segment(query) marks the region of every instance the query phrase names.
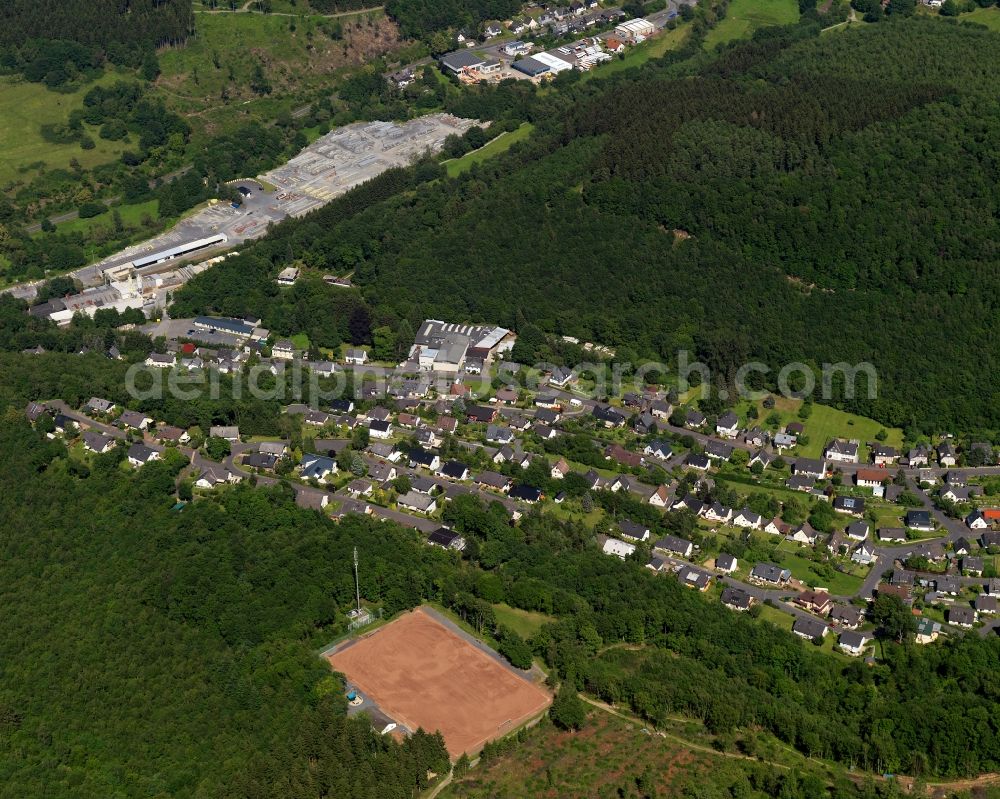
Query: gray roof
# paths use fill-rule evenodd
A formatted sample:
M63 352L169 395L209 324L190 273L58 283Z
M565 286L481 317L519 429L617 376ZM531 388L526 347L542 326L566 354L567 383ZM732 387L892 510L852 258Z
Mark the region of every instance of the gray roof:
M485 59L480 55L468 49L450 52L440 57L440 62L448 68L454 71L458 71L465 68L476 66L485 62Z

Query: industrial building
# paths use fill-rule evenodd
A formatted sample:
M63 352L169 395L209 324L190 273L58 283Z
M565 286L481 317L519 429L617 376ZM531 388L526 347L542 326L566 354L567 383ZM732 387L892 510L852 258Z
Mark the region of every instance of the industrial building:
M615 29L616 36L626 41L637 44L647 39L655 33L656 29L652 23L645 19L640 18L624 22L618 25Z
M483 361L513 348L516 335L505 328L495 326L471 325L448 323L438 320L424 320L415 337L415 342L410 352L410 359L416 362L421 370L451 373L456 373L464 367L467 358Z
M550 67L533 57L530 56L511 63L512 69L516 70L526 75L530 78L538 78L550 71Z
M228 240L227 236L220 234L184 243L171 248L132 260L132 267L138 269L162 263L184 255L216 245L225 244Z

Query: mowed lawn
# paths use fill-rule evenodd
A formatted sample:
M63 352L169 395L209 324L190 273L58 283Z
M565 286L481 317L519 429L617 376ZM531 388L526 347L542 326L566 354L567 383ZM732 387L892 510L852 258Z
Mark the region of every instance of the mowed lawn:
M527 611L511 607L503 602L493 606L494 611L497 622L507 627L525 639L532 637L546 623L554 622L555 618L544 613Z
M99 138L97 130L89 126L84 126L96 145L94 149L84 151L78 143L58 144L46 142L41 133L42 125L67 123L71 112L82 107L84 95L95 85L105 85L128 78L109 73L97 81L70 93L49 91L44 85L25 81L12 77L0 77L0 138L0 187L22 176L23 168L43 162L46 169L67 168L74 157L86 169L116 159L129 145L128 140L112 142Z
M455 177L470 169L474 164L483 162L489 158L506 151L517 142L527 138L535 127L530 122L524 122L516 130L503 132L479 149L467 153L459 158L444 162L448 176Z
M1000 7L993 6L988 8L978 8L967 14L963 14L959 19L964 22L969 21L984 25L994 31L1000 32Z
M899 449L902 445L902 431L898 428L889 428L874 420L846 412L824 405L814 404L811 416L803 422L810 443L799 448L799 453L807 457L820 457L826 444L833 438L856 439L861 442L859 456L862 461L867 461L868 451L866 443L876 441L876 435L885 428L888 436L884 443Z
M716 27L708 32L705 42L705 47L710 50L720 43L742 38L747 38L759 27L791 24L796 22L799 18L798 4L796 0L734 0L729 6L726 18L719 22Z

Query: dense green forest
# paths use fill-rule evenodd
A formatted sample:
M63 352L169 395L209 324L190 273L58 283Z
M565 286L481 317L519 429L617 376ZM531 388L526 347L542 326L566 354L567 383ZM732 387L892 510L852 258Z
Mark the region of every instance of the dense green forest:
M536 95L522 85L472 91L450 111L491 119L527 118L536 124L536 136L452 181L438 181L340 218L324 210L280 230L249 253L270 262L269 275L293 257L324 270L351 270L375 316L417 322L422 316L493 321L519 328L571 335L616 346L621 360L673 359L679 349L691 351L726 381L745 360L762 360L775 371L788 362L873 362L879 375L878 398L832 399L838 405L911 430L1000 430L1000 374L994 349L982 344L997 338L998 250L1000 105L992 88L1000 61L1000 36L977 27L913 18L819 38L817 24L760 31L753 41L683 61L689 52L611 80L563 85L561 92ZM257 280L247 289L242 266L228 263L188 284L177 300L186 311L253 302Z
M493 19L506 19L519 12L522 5L521 0L388 0L385 6L387 14L398 23L403 34L415 38L423 37L434 32L450 28L459 29L474 29L483 21Z
M129 3L118 0L6 0L0 7L0 69L23 69L30 80L45 80L50 86L58 86L70 79L74 74L98 66L106 59L114 63L137 66L159 45L182 42L193 31L194 21L190 0L135 0Z
M0 9L0 44L22 44L33 39L58 39L105 46L116 44L149 47L183 40L192 28L193 20L190 0L133 0L127 3L120 0L6 0Z
M448 567L447 557L417 543L409 533L387 530L359 518L339 526L296 508L287 489L269 493L246 488L215 502L200 503L172 512L175 464L164 462L134 475L120 470L121 451L96 459L86 479L67 467L64 449L8 417L0 426L0 457L4 502L0 537L5 623L0 642L5 678L0 689L0 765L5 795L35 796L370 797L376 785L380 796L409 797L426 782L428 770L440 773L448 764L440 737L416 736L401 746L373 732L365 720L347 722L340 684L313 651L313 632L324 630L335 636L353 592L349 553L355 543L367 554L362 592L380 598L390 612L414 605Z
M469 539L468 564L420 543L416 533L355 517L338 524L295 506L289 489L237 487L173 511L175 477L185 459L170 457L136 472L122 465L122 449L84 463L28 427L15 407L0 420L0 488L5 496L0 536L0 576L6 613L0 648L7 678L0 689L0 772L9 791L22 795L341 796L408 796L443 766L440 740L419 736L401 747L345 720L339 684L314 653L344 627L343 613L352 602L351 546L363 551L362 595L391 614L430 598L442 602L476 627L498 638L509 658L524 660L524 642L497 625L492 608L496 601L557 616L527 644L562 681L627 706L654 722L676 712L702 719L714 734L740 736L752 748L754 728L774 735L802 752L869 769L951 776L996 769L1000 728L995 677L1000 639L972 636L929 648L883 642L885 659L875 667L833 659L786 632L728 611L642 567L602 556L586 528L533 513L514 529L502 510L465 495L449 505L446 520ZM640 651L604 647L617 641L642 646Z

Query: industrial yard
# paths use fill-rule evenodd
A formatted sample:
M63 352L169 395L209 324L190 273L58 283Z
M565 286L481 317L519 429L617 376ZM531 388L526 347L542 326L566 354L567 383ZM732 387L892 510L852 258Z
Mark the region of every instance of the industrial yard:
M142 278L138 290L146 294L146 304L161 304L168 290L174 290L191 276L191 268L175 266L180 263L190 263L195 252L203 259L265 235L270 224L292 217L302 216L390 168L405 166L426 152L440 152L447 136L466 132L476 121L443 114L434 114L401 123L379 121L353 124L334 130L314 141L288 162L256 178L250 176L235 183L242 187L243 200L239 207L217 202L195 212L165 233L72 273L87 288L136 277ZM34 296L34 285L13 292L18 296Z

